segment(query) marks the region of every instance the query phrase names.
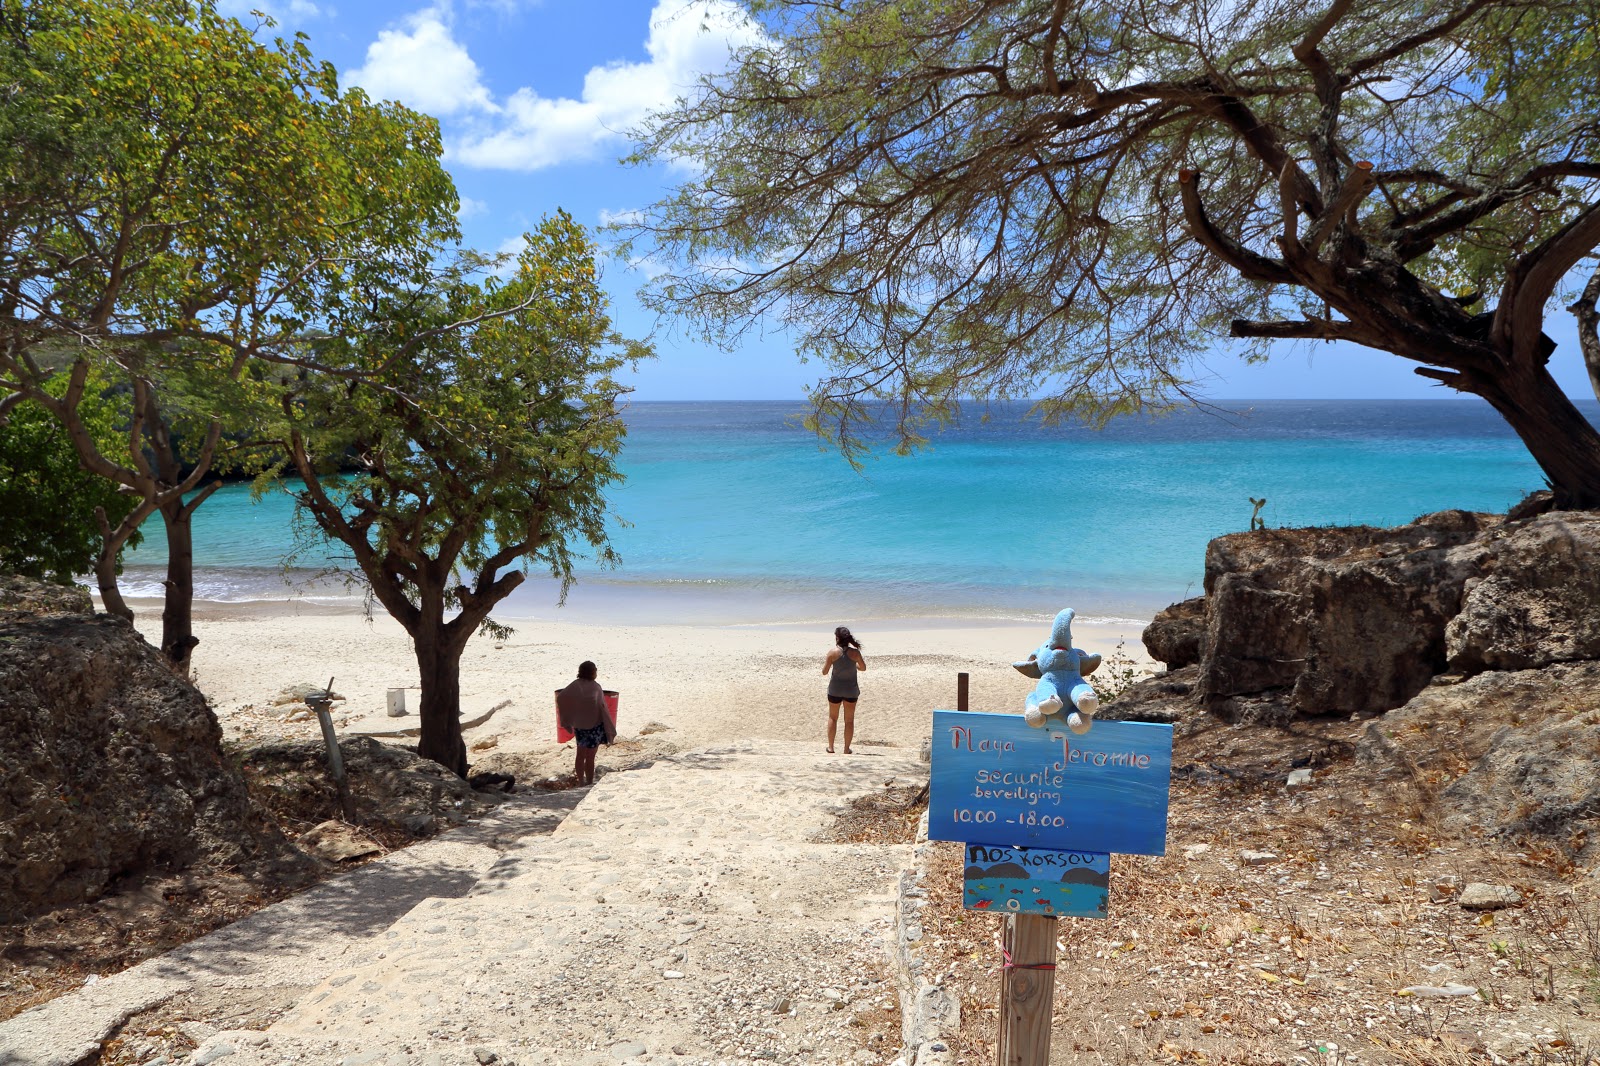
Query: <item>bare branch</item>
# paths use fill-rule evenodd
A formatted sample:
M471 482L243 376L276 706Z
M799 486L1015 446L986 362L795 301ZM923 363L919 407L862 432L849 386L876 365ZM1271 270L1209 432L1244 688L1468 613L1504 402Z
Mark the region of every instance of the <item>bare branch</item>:
M1568 309L1577 319L1577 334L1592 390L1600 399L1600 311L1596 308L1600 299L1600 266L1591 275L1580 296Z
M1510 353L1512 361L1526 365L1536 360L1541 363L1549 356L1541 327L1545 305L1565 275L1600 245L1600 203L1593 203L1580 212L1563 227L1520 260L1508 271L1491 329L1491 336Z
M1294 275L1281 263L1247 249L1216 229L1205 213L1198 191L1196 171L1185 169L1180 171L1179 182L1185 216L1196 240L1246 278L1257 281L1278 284L1292 284L1295 280Z

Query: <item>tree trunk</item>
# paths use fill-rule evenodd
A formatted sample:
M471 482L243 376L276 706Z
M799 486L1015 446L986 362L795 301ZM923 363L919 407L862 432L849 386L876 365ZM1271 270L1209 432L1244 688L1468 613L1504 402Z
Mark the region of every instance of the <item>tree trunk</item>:
M1576 510L1600 509L1600 434L1573 404L1543 365L1527 369L1515 369L1487 382L1478 393L1496 409L1518 435L1542 469L1554 494L1557 509Z
M442 620L424 619L412 635L420 673L421 690L419 703L420 733L418 754L439 763L464 778L468 770L467 754L462 734L460 714L460 660L465 642L456 642L446 630Z
M116 567L120 544L114 545L107 539L102 544L102 548L95 562L95 572L98 588L105 611L130 623L134 622L134 614L121 595Z
M185 677L189 676L193 649L199 642L192 632L193 580L192 510L179 498L163 505L160 509L165 528L168 557L162 624L161 652L174 671Z

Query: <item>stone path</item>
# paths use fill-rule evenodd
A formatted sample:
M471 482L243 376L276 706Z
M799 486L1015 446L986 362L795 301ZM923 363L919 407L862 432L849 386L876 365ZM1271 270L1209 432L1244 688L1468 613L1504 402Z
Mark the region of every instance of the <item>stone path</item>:
M283 931L229 929L238 948L253 944L235 966L164 958L139 966L155 981L210 965L208 980L256 987L272 973L303 994L288 1013L264 1031L223 1031L201 1042L190 1061L240 1066L277 1063L597 1066L611 1063L887 1062L899 1043L893 982L886 979L895 877L910 847L817 844L814 839L848 798L893 782L921 784L927 771L911 758L891 750L835 757L792 744L750 742L672 756L642 770L606 775L549 836L502 830L501 848L465 894L448 890L420 900L402 889L392 924L358 919L343 942L303 934L283 952ZM28 1013L0 1028L0 1064L73 1060L5 1057ZM464 841L460 830L440 841Z

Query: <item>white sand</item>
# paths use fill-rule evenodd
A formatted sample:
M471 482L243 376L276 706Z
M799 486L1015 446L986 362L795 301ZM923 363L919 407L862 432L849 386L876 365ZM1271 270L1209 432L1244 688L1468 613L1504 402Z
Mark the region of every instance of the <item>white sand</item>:
M469 744L493 740L502 753L554 748L552 692L574 677L579 661L595 660L604 686L620 691L619 727L625 737L651 722L664 723L681 746L745 737L824 741L826 713L822 659L832 643L832 627L817 624L744 627L556 623L524 620L503 646L484 636L474 637L462 657L462 720L469 723L510 702L467 732ZM315 720L290 721L271 701L289 685L335 681L335 689L348 699L335 719L343 731L376 733L416 726L417 669L405 631L385 614L368 623L357 611L289 603L257 606L197 605L195 674L229 736L317 736ZM867 660L856 724L857 743L917 747L928 734L932 710L954 708L958 672L969 672L971 710L1018 712L1032 683L1009 666L1047 639L1050 619L1042 616L1035 624L971 624L948 620L910 621L856 627ZM1075 625L1075 645L1109 656L1122 640L1125 655L1148 667L1137 622L1121 626ZM408 687L409 716L392 719L385 714L386 689ZM159 606L138 606L140 629L153 639L159 633Z

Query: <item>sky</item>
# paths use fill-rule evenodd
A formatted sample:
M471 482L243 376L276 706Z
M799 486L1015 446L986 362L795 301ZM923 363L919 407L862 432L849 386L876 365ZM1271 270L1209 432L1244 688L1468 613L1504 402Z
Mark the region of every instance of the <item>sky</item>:
M260 10L279 23L275 33L304 32L315 55L338 68L343 82L361 85L371 96L396 100L441 120L447 164L462 198L461 223L469 245L486 250L507 250L543 217L561 207L589 228L659 200L679 177L665 167L624 167L619 161L631 148L625 132L690 84L697 73L725 70L729 43L745 34L734 0L708 0L690 11L682 0L220 0L219 8L250 23ZM634 296L646 277L613 257L603 267L615 324L627 337L653 336L658 357L643 364L632 380L636 400L797 400L822 368L802 363L775 331L730 353L693 343L641 307ZM1247 365L1228 349L1208 356L1200 389L1213 398L1453 398L1459 395L1414 375L1409 361L1349 344L1287 344L1265 364ZM1546 325L1559 347L1551 366L1569 396L1592 398L1569 315L1556 311Z

